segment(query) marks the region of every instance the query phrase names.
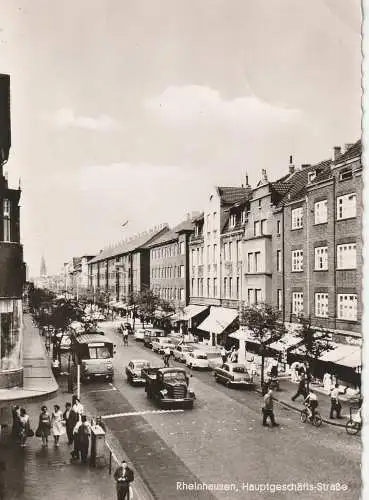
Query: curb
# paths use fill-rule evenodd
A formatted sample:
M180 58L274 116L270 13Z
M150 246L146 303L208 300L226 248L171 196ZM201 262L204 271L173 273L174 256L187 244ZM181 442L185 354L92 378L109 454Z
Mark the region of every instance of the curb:
M286 402L276 398L272 398L276 401L281 405L293 410L299 413L301 413L301 408L298 408ZM327 424L330 425L346 429L346 424L344 424L333 422L329 420L322 418L322 421ZM260 389L256 389L256 393L262 394L262 392Z

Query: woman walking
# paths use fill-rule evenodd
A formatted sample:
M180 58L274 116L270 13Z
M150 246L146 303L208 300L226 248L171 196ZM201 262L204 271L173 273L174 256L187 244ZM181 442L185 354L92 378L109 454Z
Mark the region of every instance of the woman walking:
M27 438L30 432L29 416L24 408L20 408L19 425L19 435L20 445L21 447L25 447Z
M54 443L57 448L59 445L59 440L61 435L65 433L65 429L63 425L63 414L61 410L59 405L54 405L54 412L52 413L51 420L52 431L54 439Z
M50 434L51 423L51 419L46 406L42 406L41 409L41 413L39 417L39 421L38 428L36 432L38 436L42 437L42 447L47 447L48 445L48 437Z

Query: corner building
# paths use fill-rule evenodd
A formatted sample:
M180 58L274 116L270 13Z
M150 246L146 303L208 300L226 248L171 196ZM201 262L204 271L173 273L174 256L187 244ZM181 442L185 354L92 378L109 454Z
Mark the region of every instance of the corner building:
M19 221L20 221L19 203L21 190L9 188L7 180L4 175L4 167L8 160L11 143L10 120L10 76L0 74L0 389L22 386L23 382L23 367L22 338L23 334L22 317L22 295L25 276L25 270L23 262L23 251L20 239Z

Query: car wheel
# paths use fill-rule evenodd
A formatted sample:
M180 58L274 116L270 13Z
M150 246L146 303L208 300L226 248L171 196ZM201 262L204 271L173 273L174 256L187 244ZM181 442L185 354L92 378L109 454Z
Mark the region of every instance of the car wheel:
M216 383L220 383L220 379L216 374L215 376L215 381Z

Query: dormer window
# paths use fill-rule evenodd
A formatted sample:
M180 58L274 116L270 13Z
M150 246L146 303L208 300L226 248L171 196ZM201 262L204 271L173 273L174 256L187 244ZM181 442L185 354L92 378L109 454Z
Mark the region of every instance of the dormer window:
M235 227L236 223L236 214L231 214L230 219L230 227L233 228Z
M349 180L353 178L353 174L351 169L344 169L346 170L342 170L339 175L339 180L342 181Z
M241 222L242 224L246 223L246 218L247 216L245 208L241 213Z
M309 183L313 182L316 177L316 172L315 170L311 172L308 175L308 179Z

